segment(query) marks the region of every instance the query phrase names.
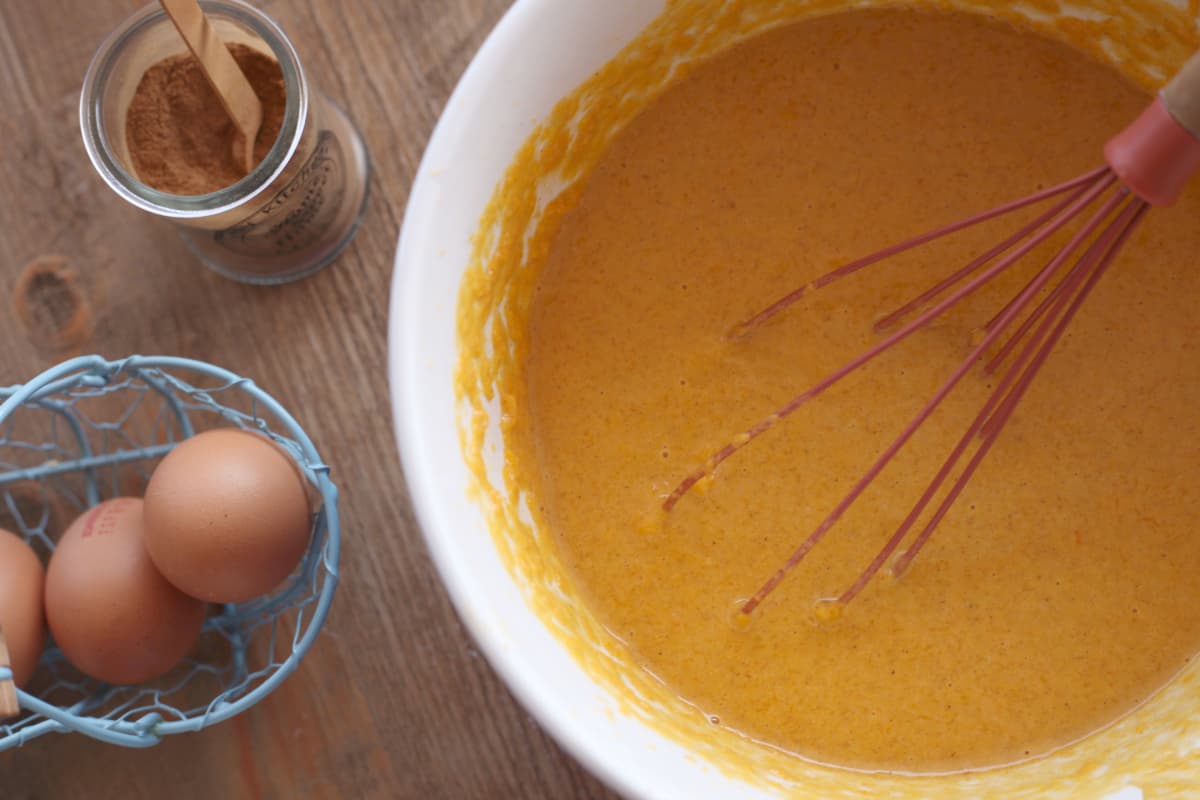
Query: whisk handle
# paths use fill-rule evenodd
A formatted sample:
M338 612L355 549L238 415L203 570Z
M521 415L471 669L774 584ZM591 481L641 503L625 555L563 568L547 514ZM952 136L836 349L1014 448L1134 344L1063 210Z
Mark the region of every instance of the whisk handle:
M1176 201L1189 181L1200 169L1200 52L1196 52L1183 66L1139 118L1107 142L1104 152L1109 165L1125 185L1143 199L1155 206L1170 206Z
M1200 140L1200 51L1198 51L1184 65L1163 89L1161 95L1166 108L1175 119L1196 138Z

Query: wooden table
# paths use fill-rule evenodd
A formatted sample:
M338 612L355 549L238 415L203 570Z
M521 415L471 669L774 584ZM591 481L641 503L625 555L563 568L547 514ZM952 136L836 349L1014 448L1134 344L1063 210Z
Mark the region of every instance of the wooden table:
M22 381L72 353L170 353L214 362L255 379L296 413L334 469L343 493L343 580L324 632L297 674L252 712L199 734L176 737L148 751L123 750L74 736L47 736L0 756L0 797L9 800L180 798L590 798L612 796L555 746L514 701L469 640L440 585L413 519L392 436L385 366L389 284L395 243L410 185L429 134L456 80L509 2L503 0L256 0L293 37L312 79L346 108L365 136L374 162L370 205L359 237L335 265L307 281L274 290L232 284L204 270L190 257L171 228L118 201L92 170L80 141L77 106L84 70L102 38L143 0L0 0L0 284L4 309L0 314L0 386ZM75 275L93 319L74 343L57 335L65 317L61 281L30 283L25 316L14 313L15 289L27 263L49 255L61 256L59 277Z

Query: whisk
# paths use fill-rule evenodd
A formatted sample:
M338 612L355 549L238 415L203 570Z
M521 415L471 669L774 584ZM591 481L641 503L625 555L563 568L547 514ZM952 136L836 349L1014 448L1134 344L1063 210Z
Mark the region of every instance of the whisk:
M830 387L925 326L1008 269L1065 226L1096 207L1070 239L981 330L968 355L886 449L773 575L740 608L750 615L825 536L967 374L1010 329L1012 333L983 366L989 375L1008 363L995 388L906 517L854 583L833 601L838 611L855 598L891 558L944 487L960 463L967 459L916 537L891 565L893 575L901 576L928 541L982 461L1076 313L1151 206L1169 206L1177 200L1189 178L1200 168L1200 53L1195 54L1139 117L1104 146L1105 165L1058 185L920 235L844 265L787 294L734 328L732 337L743 338L811 292L886 259L964 229L1046 201L1050 207L1002 241L903 306L882 318L874 328L885 337L716 450L706 461L684 478L662 502L667 513L696 485L730 457Z

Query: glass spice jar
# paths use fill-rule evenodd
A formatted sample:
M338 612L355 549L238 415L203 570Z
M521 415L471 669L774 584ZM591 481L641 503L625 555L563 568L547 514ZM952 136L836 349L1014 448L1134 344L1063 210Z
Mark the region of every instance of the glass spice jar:
M80 105L82 135L90 160L111 189L132 205L176 223L186 244L205 265L230 279L257 284L283 283L305 277L329 264L352 239L364 211L369 181L369 158L359 133L342 111L309 84L293 45L271 18L241 0L200 0L218 36L227 44L241 43L273 57L280 65L287 97L280 134L264 158L246 177L220 190L200 195L174 195L157 190L137 179L126 142L126 114L142 76L153 64L186 51L186 46L158 3L143 8L128 19L101 45L85 76Z

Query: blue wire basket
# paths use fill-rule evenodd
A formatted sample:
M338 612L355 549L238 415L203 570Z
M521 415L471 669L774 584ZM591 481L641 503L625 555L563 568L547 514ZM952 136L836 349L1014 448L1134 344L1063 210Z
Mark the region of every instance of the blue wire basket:
M214 607L192 656L160 680L144 685L114 686L83 677L51 642L27 691L16 690L23 715L0 724L0 752L45 734L75 732L125 747L150 747L169 735L199 730L232 717L262 700L290 675L313 643L327 615L338 580L339 538L338 493L312 442L289 413L251 381L212 365L182 358L136 356L114 362L91 355L62 363L24 384L0 391L0 526L24 537L45 559L53 549L55 537L80 513L106 499L141 494L156 463L179 442L206 429L234 426L267 434L294 458L320 500L306 557L286 582L269 595L244 603ZM11 671L0 666L0 680L11 679Z

